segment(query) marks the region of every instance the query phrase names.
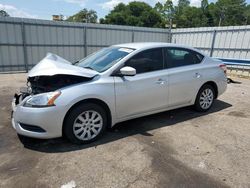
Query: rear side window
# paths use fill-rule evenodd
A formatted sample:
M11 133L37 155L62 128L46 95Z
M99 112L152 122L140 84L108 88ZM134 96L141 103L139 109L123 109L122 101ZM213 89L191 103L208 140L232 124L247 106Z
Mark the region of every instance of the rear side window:
M155 48L157 49L152 49L143 51L137 54L130 59L125 63L125 66L129 66L135 68L137 73L144 73L159 70L163 69L163 59L162 48Z
M194 51L186 49L180 48L166 48L165 51L165 57L168 69L169 68L171 68L184 66L197 64L201 62L203 60L204 56Z

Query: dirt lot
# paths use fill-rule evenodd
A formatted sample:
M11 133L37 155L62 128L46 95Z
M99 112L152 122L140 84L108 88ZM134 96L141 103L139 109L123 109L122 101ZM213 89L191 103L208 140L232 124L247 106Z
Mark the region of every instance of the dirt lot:
M144 188L161 187L250 187L250 80L236 78L243 84L230 84L226 93L217 100L213 108L207 113L196 113L190 107L162 113L118 124L113 130L108 131L103 138L93 144L81 146L73 145L62 139L42 140L32 139L20 142L10 122L11 100L14 92L25 83L25 74L10 74L8 75L0 75L0 174L0 187L60 187L64 185L76 185L76 187L140 187Z

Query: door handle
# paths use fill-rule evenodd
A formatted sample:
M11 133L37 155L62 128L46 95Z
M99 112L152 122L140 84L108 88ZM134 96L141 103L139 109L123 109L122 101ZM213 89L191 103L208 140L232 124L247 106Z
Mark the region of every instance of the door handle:
M162 85L166 83L166 80L162 79L158 79L156 82L156 84L158 84Z
M197 73L195 73L195 78L200 78L201 76L201 74Z

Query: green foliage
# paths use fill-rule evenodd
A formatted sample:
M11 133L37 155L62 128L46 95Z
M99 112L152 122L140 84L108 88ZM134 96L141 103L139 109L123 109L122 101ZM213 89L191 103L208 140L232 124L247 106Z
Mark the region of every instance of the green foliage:
M242 25L250 23L250 7L246 5L246 0L219 0L214 3L209 3L208 0L201 0L201 7L194 7L190 6L190 2L187 0L179 0L178 5L174 8L173 23L177 25L178 28L193 27L213 26L217 26ZM161 3L157 3L155 7L161 7Z
M189 6L190 5L190 1L188 0L179 0L178 3L178 10L181 10Z
M167 25L171 24L172 18L173 20L174 12L175 12L172 0L165 0L167 1L163 4L159 3L161 2L156 3L155 7L154 8L156 11L160 13L164 21L164 25L166 25L167 23Z
M247 5L244 12L245 24L245 25L249 25L250 23L250 5Z
M203 12L204 12L208 11L208 7L209 5L208 0L202 0L201 3L201 8Z
M109 14L105 16L105 19L100 20L100 23L110 24L123 25L139 26L150 27L163 27L164 22L162 17L161 14L154 9L149 5L146 3L133 1L135 2L131 2L127 5L126 5L122 3L118 4Z
M9 17L10 15L4 10L0 10L0 17Z
M217 25L219 22L219 20L221 20L221 24L222 26L233 25L240 25L244 24L245 19L243 14L245 9L246 9L246 4L245 0L218 0L215 5L216 5L216 9L215 16L218 16L214 19L216 20L215 24Z
M207 18L206 17L203 13L201 9L196 7L186 7L180 12L182 13L177 14L176 18L177 26L180 27L199 27L206 26L207 22Z
M134 26L157 27L168 27L174 24L179 28L191 27L195 27L216 26L243 25L250 24L250 5L246 5L246 0L219 0L209 3L209 0L201 0L201 3L199 7L195 7L191 6L189 0L179 0L175 7L172 0L165 0L156 3L154 7L151 6L144 2L133 1L128 4L121 3L116 6L111 10L109 14L99 20L100 23L105 24L128 25ZM68 21L76 21L85 22L86 18L88 18L89 22L96 23L97 18L96 11L84 9L76 14L68 18Z
M84 9L80 11L74 15L69 17L66 21L75 22L80 22L95 23L97 22L97 15L96 11L92 10L87 10L85 7Z

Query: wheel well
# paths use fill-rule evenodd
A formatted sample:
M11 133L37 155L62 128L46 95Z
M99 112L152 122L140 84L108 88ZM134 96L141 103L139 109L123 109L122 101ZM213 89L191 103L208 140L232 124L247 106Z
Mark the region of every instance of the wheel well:
M78 102L71 107L66 114L64 118L63 123L62 133L64 136L64 127L65 121L67 117L74 108L79 105L83 105L85 103L93 103L99 105L104 108L107 113L108 126L106 127L110 128L112 123L112 119L111 112L107 104L104 102L102 100L93 98L94 99L86 99Z
M218 88L216 83L212 81L209 81L205 83L201 86L203 87L205 85L209 85L213 87L215 92L215 98L219 97L218 96Z

